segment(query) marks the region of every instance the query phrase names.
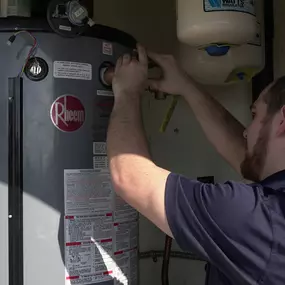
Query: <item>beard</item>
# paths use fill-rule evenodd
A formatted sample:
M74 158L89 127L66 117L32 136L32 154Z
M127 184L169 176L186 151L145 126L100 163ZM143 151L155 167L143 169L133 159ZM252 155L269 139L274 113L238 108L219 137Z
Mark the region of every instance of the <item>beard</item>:
M260 182L265 165L268 149L268 141L269 143L271 121L267 120L264 124L259 134L259 136L257 142L254 147L252 153L250 153L247 151L245 159L242 163L241 166L241 172L244 178L251 181L256 182Z

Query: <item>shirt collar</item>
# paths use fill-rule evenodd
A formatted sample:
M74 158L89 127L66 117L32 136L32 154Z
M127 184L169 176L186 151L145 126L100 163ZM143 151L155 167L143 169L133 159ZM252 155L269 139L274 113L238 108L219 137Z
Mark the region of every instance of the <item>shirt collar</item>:
M285 188L285 170L278 172L270 176L263 180L260 184L264 187L268 187L274 190L279 190L277 189Z

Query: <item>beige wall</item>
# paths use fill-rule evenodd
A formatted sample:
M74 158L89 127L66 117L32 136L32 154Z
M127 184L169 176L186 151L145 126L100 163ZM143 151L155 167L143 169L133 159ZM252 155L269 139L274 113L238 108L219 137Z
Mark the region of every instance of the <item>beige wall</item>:
M135 0L94 0L94 18L96 22L120 29L133 35L136 39L149 48L162 52L171 52L174 50L176 35L175 21L176 17L175 10L175 2L172 0L145 0L141 1Z
M206 175L214 175L218 181L233 179L239 180L240 178L219 156L207 141L187 104L181 99L166 133L161 135L158 131L170 101L156 101L149 95L144 101L144 116L147 134L151 147L153 158L158 164L173 171L181 173L193 178ZM163 52L174 52L176 44L175 9L175 0L146 0L142 1L126 0L95 0L94 16L97 22L121 29L131 34L149 48ZM233 87L217 88L209 87L210 92L246 125L250 119L249 107L251 103L251 90L249 85L240 85ZM203 263L171 259L170 284L181 285L204 285L205 273ZM141 218L140 227L140 250L162 250L164 246L164 235L154 226L143 218ZM150 260L143 260L140 267L140 284L156 285L160 283L161 262L155 263ZM179 129L179 134L174 133L174 129ZM174 249L178 249L175 244Z

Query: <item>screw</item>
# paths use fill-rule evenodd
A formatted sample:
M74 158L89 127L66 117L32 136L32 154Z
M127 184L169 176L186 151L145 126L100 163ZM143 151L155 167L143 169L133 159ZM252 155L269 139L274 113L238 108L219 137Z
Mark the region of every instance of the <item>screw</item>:
M180 131L177 127L175 130L174 128L174 133L177 134L179 134Z

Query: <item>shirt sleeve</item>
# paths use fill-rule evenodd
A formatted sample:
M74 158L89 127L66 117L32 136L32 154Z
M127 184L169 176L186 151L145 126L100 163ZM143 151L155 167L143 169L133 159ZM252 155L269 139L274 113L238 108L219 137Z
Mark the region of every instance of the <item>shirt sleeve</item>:
M224 184L206 184L174 174L170 174L166 185L165 204L167 217L170 228L175 239L182 250L194 252L208 261L220 268L233 271L233 266L236 271L241 270L248 271L247 266L254 267L257 271L266 266L266 262L269 258L272 238L272 232L269 212L262 202L261 192L247 184L228 182Z

